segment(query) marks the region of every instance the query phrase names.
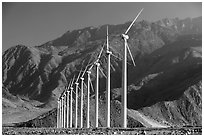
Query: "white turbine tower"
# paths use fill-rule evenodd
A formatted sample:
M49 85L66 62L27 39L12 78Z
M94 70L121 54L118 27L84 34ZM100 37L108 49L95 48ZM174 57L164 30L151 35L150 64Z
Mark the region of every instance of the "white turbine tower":
M64 97L62 95L62 128L64 128Z
M71 92L70 90L70 120L69 118L70 122L70 128L72 128L72 104L73 90L73 84L75 76L75 74L72 80L72 82L70 88Z
M82 69L81 69L75 83L76 86L75 91L75 128L77 128L77 124L78 120L77 122L78 118L78 114L77 116L78 112L77 109L78 111L78 87L79 85L78 80L82 71Z
M98 126L98 98L99 90L98 92L99 88L99 69L100 63L97 62L95 63L96 67L96 82L95 97L95 125L94 125L96 129Z
M60 122L60 100L58 98L57 102L57 106L58 104L57 109L57 128L61 127L59 126L60 124L59 120Z
M69 95L70 91L71 79L68 86L68 88L66 90L67 95L66 100L67 100L66 105L67 106L66 113L67 114L66 117L67 119L66 124L66 128L69 128Z
M89 128L90 127L89 122L89 113L90 105L89 107L90 98L89 100L90 96L90 75L91 73L90 68L87 72L87 76L88 74L87 79L87 115L86 119L87 123L86 128Z
M83 94L84 90L83 92L84 88L84 78L83 77L85 73L88 66L89 66L89 62L87 66L86 66L84 71L83 72L83 73L80 78L81 80L81 91L80 98L81 96L80 100L81 98L80 103L80 128L83 128Z
M100 65L99 61L102 54L103 49L104 45L103 46L97 58L97 59L92 66L95 65L96 65L96 82L95 97L95 125L93 126L98 127L98 103L99 89L99 69ZM91 66L90 69L92 68Z
M64 103L63 100L64 102L63 95L62 93L61 100L61 128L63 128L64 116Z
M108 31L108 25L107 27L107 42L106 40L107 44L106 50L107 60L107 72L106 87L106 91L107 89L106 94L106 127L110 127L110 60L112 52L110 51L109 50L109 46Z
M62 98L60 96L59 100L60 99L59 101L60 105L60 114L59 119L60 117L59 122L59 127L62 128Z
M67 90L66 95L67 93L66 102L66 107L67 105L66 114L66 128L70 127L69 126L69 91L70 93L69 88L67 88Z
M81 93L80 98L81 96L80 100L81 98L80 103L80 128L83 128L83 90L84 82L84 78L83 77L79 78L81 79Z
M124 54L123 59L122 78L122 92L123 90L122 95L122 127L125 128L127 127L127 48L129 52L134 65L135 67L135 63L133 59L132 55L128 46L127 39L128 41L129 37L127 34L132 26L143 10L144 9L142 9L135 18L128 28L124 34L122 34L122 37L124 41L124 49L123 47Z
M63 95L63 105L64 103L63 108L64 106L63 110L64 110L63 114L64 114L63 127L64 129L66 126L66 92L64 92Z
M63 97L61 95L61 123L60 121L61 125L61 128L63 128Z
M99 87L99 69L100 65L99 60L102 54L103 49L104 45L103 45L101 50L96 60L90 67L87 72L88 77L87 88L87 127L88 129L90 125L89 124L89 111L90 105L89 107L90 101L90 87L91 81L90 77L91 73L91 70L95 64L96 66L96 83L95 98L95 125L93 126L98 127L98 103ZM93 90L93 87L92 88Z

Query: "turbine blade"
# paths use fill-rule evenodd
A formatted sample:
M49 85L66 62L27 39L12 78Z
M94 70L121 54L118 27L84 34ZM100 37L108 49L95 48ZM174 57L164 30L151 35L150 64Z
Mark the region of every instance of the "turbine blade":
M116 56L117 55L112 54L112 56L119 60L121 60L123 59Z
M141 10L132 22L126 31L125 33L126 35L135 22L143 10L142 8Z
M81 90L80 86L79 88L78 86L79 90Z
M107 50L106 48L107 52L109 49L109 45L108 32L108 24L107 27L107 41L106 39L107 43Z
M100 59L103 49L105 45L105 41L104 43L101 50L99 54L98 59Z
M64 96L65 90L61 93L60 98L62 98Z
M84 69L83 73L81 77L83 77L88 67L91 63L90 64L90 59L86 67L85 66L85 71Z
M87 86L85 82L84 83L84 84L87 89Z
M93 85L91 80L89 78L89 81L91 85L92 91L94 91Z
M99 69L105 78L107 79L106 75L104 73L100 67L99 68Z
M69 90L72 79L71 79L68 86L68 90Z
M94 64L92 64L92 66L88 69L89 71L93 68Z
M103 64L102 61L99 61L100 64ZM101 66L100 65L100 67L101 67Z
M75 74L72 80L71 87L72 87L75 77Z
M128 44L126 44L127 48L129 53L134 66L136 66L136 65L134 61L133 57L129 48Z
M82 67L77 78L75 83L77 83L81 73L82 71Z
M73 89L73 93L76 94L76 93Z
M117 55L112 54L113 56L114 57L119 60L121 60L123 59L116 56ZM130 65L132 65L128 62L126 62Z

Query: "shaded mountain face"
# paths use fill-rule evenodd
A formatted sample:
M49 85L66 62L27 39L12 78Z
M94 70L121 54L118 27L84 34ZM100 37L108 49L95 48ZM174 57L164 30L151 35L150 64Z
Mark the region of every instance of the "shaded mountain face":
M201 107L202 53L202 17L192 18L188 18L183 20L175 19L165 19L151 23L146 21L142 21L135 24L128 33L129 37L128 43L136 63L136 67L133 66L128 54L128 119L129 127L142 126L150 127L155 126L180 125L201 125ZM81 67L85 68L89 61L93 62L95 60L106 40L106 25L98 27L88 27L83 29L68 31L60 37L56 39L39 46L31 47L20 45L11 48L3 53L2 62L2 81L3 85L2 89L3 99L3 124L23 122L27 121L53 109L57 106L57 99L68 84L73 75L77 75ZM126 23L118 25L109 25L109 39L110 49L117 58L111 56L111 70L112 126L120 126L120 117L121 71L121 61L123 50L123 42L121 35L127 28L131 22ZM105 123L105 111L103 106L105 105L105 77L100 73L100 98L101 106L99 112L100 117L99 120L102 127ZM101 61L101 68L106 75L106 54L103 51ZM91 108L94 108L94 95L94 91L91 91L91 101L93 102ZM92 69L92 82L95 83L95 69ZM94 109L90 115L94 118ZM91 121L92 126L94 121Z

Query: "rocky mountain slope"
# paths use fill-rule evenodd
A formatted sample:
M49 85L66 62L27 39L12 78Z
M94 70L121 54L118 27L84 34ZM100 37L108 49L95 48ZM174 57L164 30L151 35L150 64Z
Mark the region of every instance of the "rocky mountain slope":
M202 77L202 17L197 18L177 19L165 19L151 23L146 21L142 21L135 24L129 33L129 45L136 62L136 67L133 67L129 56L128 75L128 127L147 126L145 127L164 126L201 125ZM106 25L96 27L88 27L83 29L68 31L60 37L56 39L39 46L33 47L18 45L7 50L3 53L2 60L2 102L3 124L8 124L28 121L56 108L56 101L73 75L77 75L81 67L85 67L89 61L93 61L97 56L106 39ZM111 108L112 126L116 127L120 126L120 106L121 78L121 64L122 52L123 41L120 35L126 30L130 23L130 22L118 25L109 25L109 32L110 36L109 41L113 54L119 58L111 57ZM100 78L100 99L99 120L100 126L104 125L105 112L104 108L105 102L105 78L101 73ZM91 92L91 120L94 116L94 91ZM103 52L101 62L102 69L106 74L106 61L105 52ZM95 71L93 68L91 77L93 84L95 79ZM49 126L56 126L52 124Z

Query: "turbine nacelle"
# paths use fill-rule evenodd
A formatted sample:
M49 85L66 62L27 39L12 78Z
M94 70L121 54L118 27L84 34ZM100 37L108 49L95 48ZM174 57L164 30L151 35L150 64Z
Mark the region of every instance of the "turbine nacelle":
M100 66L100 63L97 62L93 63L97 66Z
M108 50L106 52L107 55L112 54L112 52Z
M125 34L122 34L122 38L128 40L129 38L129 36Z
M84 78L83 77L80 78L83 82Z
M86 72L89 74L91 74L91 71L89 70Z

